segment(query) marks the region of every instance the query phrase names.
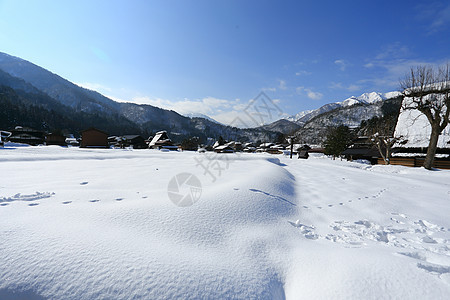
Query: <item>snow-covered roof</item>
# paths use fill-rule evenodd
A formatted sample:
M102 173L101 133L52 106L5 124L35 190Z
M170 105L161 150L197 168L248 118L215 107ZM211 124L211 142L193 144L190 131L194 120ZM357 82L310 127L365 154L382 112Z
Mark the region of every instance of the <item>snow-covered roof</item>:
M395 145L397 146L409 148L417 148L428 147L431 130L431 126L426 116L416 109L406 110L402 108L396 126L394 136L398 137L402 136L407 142L403 144ZM448 125L439 137L437 148L450 148L450 125ZM412 98L405 97L403 101L404 106L410 102Z
M158 132L157 132L149 144L150 147L156 145L157 142L162 143L167 142L171 142L171 141L167 135L167 132L165 131L160 131Z

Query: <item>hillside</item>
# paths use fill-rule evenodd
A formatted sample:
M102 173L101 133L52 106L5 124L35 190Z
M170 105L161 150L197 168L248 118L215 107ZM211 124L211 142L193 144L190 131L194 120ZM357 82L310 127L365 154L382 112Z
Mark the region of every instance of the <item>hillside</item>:
M301 126L294 122L290 121L286 119L281 119L266 125L261 126L260 128L271 131L279 132L286 135L289 135L295 132L301 128Z
M120 103L112 100L96 92L80 87L61 77L30 62L0 52L0 85L11 88L14 92L8 91L9 98L3 97L6 109L21 113L14 113L12 117L2 123L3 128L8 128L18 125L32 124L37 128L45 130L67 130L76 135L78 131L93 126L102 129L111 134L141 134L145 137L152 136L156 131L167 130L175 142L180 142L185 138L196 136L200 137L201 142L206 142L208 138L216 139L220 136L238 138L243 141L273 140L279 133L271 132L261 128L243 130L223 125L206 119L185 117L173 111L163 109L149 105L141 105L133 103ZM42 110L39 114L32 117L20 107L25 101L33 105L35 110ZM50 113L53 109L57 113L53 119ZM8 110L3 112L8 115Z
M389 99L369 104L360 103L347 106L342 106L316 116L311 119L300 129L295 133L296 139L301 143L320 145L325 139L327 132L330 127L335 127L341 125L345 125L352 128L360 126L361 122L376 117L381 117L395 109L396 116L398 116L402 97L397 97Z
M340 102L335 102L326 104L317 109L313 110L302 111L295 115L285 118L288 120L296 123L300 125L304 125L305 124L314 118L320 115L336 109L341 108L349 107L355 105L370 105L378 103L388 99L394 98L399 96L401 94L398 92L380 93L374 92L369 93L364 93L357 97L353 96L344 100Z

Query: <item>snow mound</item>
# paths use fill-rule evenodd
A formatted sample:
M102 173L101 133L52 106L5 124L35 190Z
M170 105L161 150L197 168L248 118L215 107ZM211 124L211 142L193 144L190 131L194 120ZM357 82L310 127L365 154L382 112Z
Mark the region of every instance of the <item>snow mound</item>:
M228 165L214 183L196 164L197 153L161 153L157 151L131 152L126 159L123 151L101 150L93 157L92 152L70 149L33 148L38 158L30 161L26 155L17 153L14 160L2 162L1 172L8 170L9 177L2 180L0 202L10 204L0 207L1 256L0 273L0 298L5 299L14 295L37 295L44 298L61 299L172 299L176 298L221 299L239 298L280 299L284 297L284 270L286 235L285 230L291 226L286 221L298 213L292 175L279 165L279 160L266 156L246 158L234 155ZM189 207L178 207L169 200L166 187L171 178L180 172L189 172L198 177L202 185L201 200ZM29 192L28 189L39 187L52 192ZM39 160L39 152L41 157L55 156L55 161ZM22 201L34 201L38 206L22 205ZM225 168L225 161L217 160ZM41 175L44 169L46 176Z
M0 299L300 299L350 299L409 298L446 299L450 293L450 221L448 217L450 193L450 171L430 172L422 168L409 168L401 166L377 166L329 159L322 155L312 155L306 160L290 159L282 155L256 154L222 154L187 152L162 152L155 150L85 149L50 147L26 147L2 150L1 174L7 174L0 182ZM170 198L169 193L186 194L200 191L195 199L184 206Z

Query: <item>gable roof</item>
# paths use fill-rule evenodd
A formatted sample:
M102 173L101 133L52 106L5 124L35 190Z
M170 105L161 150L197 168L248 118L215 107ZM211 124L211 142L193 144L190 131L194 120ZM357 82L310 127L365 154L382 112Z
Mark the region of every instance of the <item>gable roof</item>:
M158 144L167 143L171 143L171 141L169 137L168 136L166 131L160 131L158 132L157 132L149 144L150 147L156 145L158 142Z
M83 133L89 131L95 131L103 133L103 134L107 135L109 134L101 130L94 127L89 127L91 128L88 128L84 130L80 131L80 133Z

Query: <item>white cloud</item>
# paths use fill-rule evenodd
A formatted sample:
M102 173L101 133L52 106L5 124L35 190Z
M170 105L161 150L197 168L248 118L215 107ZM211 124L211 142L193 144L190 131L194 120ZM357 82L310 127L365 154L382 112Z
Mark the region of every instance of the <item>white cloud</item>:
M277 87L281 90L286 90L287 88L286 81L284 80L278 80L279 82L279 86Z
M383 76L378 76L373 78L369 78L358 81L358 83L363 83L372 85L371 89L384 90L388 88L389 89L395 90L399 88L399 81L407 74L411 67L422 65L428 65L436 67L446 62L444 61L438 61L432 62L419 60L409 59L393 59L389 60L373 60L373 65L384 70Z
M348 64L342 59L337 59L339 60L335 60L334 63L335 64L339 67L341 71L345 71L346 68Z
M214 119L223 124L238 127L254 127L273 122L280 118L280 112L272 108L270 117L264 105L256 100L256 102L247 102L243 103L240 99L229 100L210 97L196 100L184 99L180 101L173 101L159 98L141 97L136 97L132 99L134 103L143 104L147 104L166 109L175 111L183 115L191 113L198 113L206 115ZM276 98L273 103L277 104L282 101ZM269 107L272 104L268 103Z
M323 94L319 92L316 92L309 88L306 88L302 86L296 88L296 92L299 94L303 94L302 93L306 94L307 97L313 100L320 100L323 96Z
M416 8L417 14L418 14L416 18L427 23L426 25L429 34L433 34L438 32L446 27L450 22L450 3L434 3L433 2L431 6L429 2L425 4L417 5Z
M319 92L315 92L309 89L305 89L305 90L307 93L307 95L310 99L315 100L320 100L323 96L323 94Z
M308 71L304 70L300 70L294 74L297 76L304 76L311 75L312 73Z
M361 90L361 86L353 84L350 84L347 88L347 90L352 91L356 91Z
M359 85L355 84L351 84L348 86L344 86L341 82L337 83L335 82L331 82L329 88L334 89L341 89L351 91L357 91L362 89L363 88Z
M382 47L381 51L377 54L375 58L376 60L391 59L396 59L403 58L407 57L410 53L410 51L408 47L398 42L390 44L389 44Z
M344 89L343 85L342 84L342 83L331 82L329 88L334 89Z
M275 92L276 90L276 88L272 87L270 88L262 88L263 91L268 92Z
M158 98L142 97L136 97L132 99L134 103L147 104L166 109L175 111L181 114L198 113L204 114L210 116L214 115L218 111L223 111L232 110L234 106L240 104L240 99L230 100L222 99L211 97L206 97L202 99L195 100L185 99L178 101L176 101Z

